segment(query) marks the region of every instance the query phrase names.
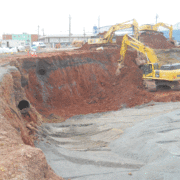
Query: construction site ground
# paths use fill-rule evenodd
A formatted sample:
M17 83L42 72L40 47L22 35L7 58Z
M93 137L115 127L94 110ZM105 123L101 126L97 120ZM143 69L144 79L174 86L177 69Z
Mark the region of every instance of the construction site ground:
M3 55L0 59L0 111L1 115L0 122L0 160L0 179L62 179L60 176L66 179L171 179L178 179L180 167L179 162L179 118L180 92L164 89L160 89L156 92L149 92L143 87L142 70L134 63L138 53L132 49L128 49L125 58L125 66L119 75L116 75L117 61L120 57L120 50L122 37L117 37L117 44L109 45L98 45L104 47L97 51L95 46L86 44L82 47L77 49L63 49L45 52L37 52L37 58L27 54ZM152 48L159 49L170 49L175 48L163 35L154 33L156 34L141 34L141 41ZM173 57L173 61L179 62L179 53L175 53ZM36 171L33 170L36 165ZM20 107L25 103L23 108Z
M119 179L125 180L134 179L141 180L168 179L179 179L180 175L180 145L179 141L180 135L180 102L175 102L173 103L152 103L132 108L127 108L117 111L113 111L109 112L75 116L62 123L55 124L44 123L39 130L39 139L36 143L36 147L42 149L48 162L57 175L61 176L65 179L82 180L99 180L110 179L114 180Z

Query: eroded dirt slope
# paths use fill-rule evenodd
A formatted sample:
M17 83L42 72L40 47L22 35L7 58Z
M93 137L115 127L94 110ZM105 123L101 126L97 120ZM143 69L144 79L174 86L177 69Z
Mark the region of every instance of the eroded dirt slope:
M0 179L18 179L25 180L23 179L33 180L52 179L58 180L62 179L55 174L47 163L46 159L43 153L40 149L34 147L35 134L37 130L37 125L40 125L42 121L41 115L38 113L32 105L23 109L18 104L23 101L28 102L25 92L21 85L21 75L17 68L10 66L5 67L0 67Z

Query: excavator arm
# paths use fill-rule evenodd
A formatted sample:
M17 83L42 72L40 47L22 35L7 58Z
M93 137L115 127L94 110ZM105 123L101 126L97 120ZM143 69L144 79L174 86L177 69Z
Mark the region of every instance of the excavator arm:
M160 22L154 25L150 25L146 24L148 25L143 25L139 27L139 31L158 31L158 27L160 27L161 26L166 28L169 29L169 38L172 42L173 27L172 25L169 25L162 22Z
M161 23L157 23L157 24L153 26L153 29L157 31L159 29L157 28L161 26L166 28L169 29L169 39L172 40L173 26L172 25L168 25L164 23L160 22Z
M145 46L144 44L134 38L127 35L127 34L125 35L124 35L121 48L120 52L121 58L119 61L119 63L124 64L124 60L127 48L127 46L129 46L144 54L147 58L147 61L150 63L157 63L158 61L157 57L153 49L150 48Z
M97 44L110 43L108 42L112 43L112 41L115 31L126 29L133 28L134 35L137 40L138 38L138 33L139 35L138 28L138 24L136 20L134 18L132 23L130 23L132 20L124 22L124 23L117 24L110 27L110 28L104 36L103 38L95 39L95 44ZM94 41L90 39L88 42L89 44L93 44L92 42ZM128 24L129 23L131 24Z
M123 23L122 23L112 26L104 36L103 40L105 43L112 42L112 39L115 31L121 30L124 29L133 28L134 34L136 39L138 39L138 24L134 18L133 21L131 24L126 24L130 22L131 21L127 21Z

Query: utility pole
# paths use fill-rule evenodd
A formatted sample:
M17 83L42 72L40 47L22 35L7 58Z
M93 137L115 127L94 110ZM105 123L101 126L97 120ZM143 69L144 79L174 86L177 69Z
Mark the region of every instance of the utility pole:
M86 36L85 31L85 26L83 30L84 32L84 37L85 39L85 34Z
M39 40L39 24L38 26L38 42Z
M157 13L156 16L156 23L157 25L157 20L159 16L158 15Z
M100 16L98 16L98 28L99 32L98 33L100 32Z
M71 16L69 14L69 44L71 40Z
M83 30L84 32L84 43L85 41L85 34L86 36L85 31L85 26Z
M44 37L44 28L42 29L43 35Z

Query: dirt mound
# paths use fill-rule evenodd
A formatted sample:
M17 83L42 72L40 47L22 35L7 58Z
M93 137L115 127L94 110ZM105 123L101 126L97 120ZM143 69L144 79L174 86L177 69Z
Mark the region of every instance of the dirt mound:
M163 33L155 32L143 32L145 33L141 33L140 36L140 41L142 42L146 45L152 48L157 49L168 49L175 48L175 45L174 45L168 41L165 37L164 35L163 37Z
M107 32L108 31L103 31L105 32L100 33L99 32L97 36L102 36L103 37Z
M139 37L139 41L146 45L147 46L154 49L168 49L175 48L175 45L174 45L166 39L166 37L162 34L164 33L158 32L145 32L141 33ZM123 38L123 36L117 36L116 39L116 43L121 46Z

